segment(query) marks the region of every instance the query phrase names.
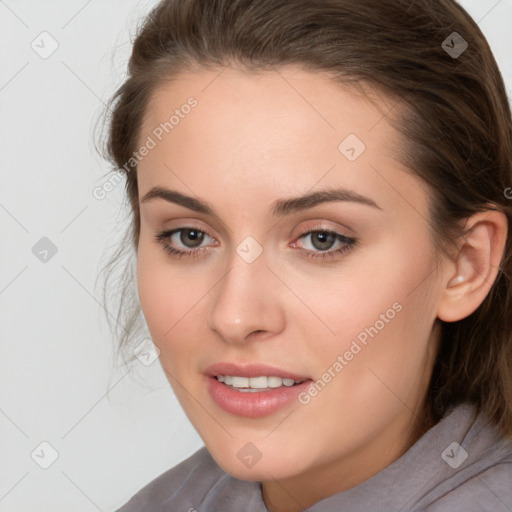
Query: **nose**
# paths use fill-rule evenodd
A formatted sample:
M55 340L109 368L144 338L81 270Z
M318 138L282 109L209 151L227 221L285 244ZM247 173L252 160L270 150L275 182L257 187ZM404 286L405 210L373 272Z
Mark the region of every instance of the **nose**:
M267 266L265 259L261 256L254 262L248 263L243 260L235 253L229 271L212 291L213 300L209 310L208 321L209 328L216 332L228 344L243 344L252 339L266 339L284 330L285 324L284 300L286 300L282 284Z

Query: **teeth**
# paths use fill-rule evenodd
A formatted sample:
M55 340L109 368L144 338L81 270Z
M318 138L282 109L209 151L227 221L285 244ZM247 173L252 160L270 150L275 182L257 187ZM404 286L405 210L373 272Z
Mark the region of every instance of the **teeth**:
M232 379L230 384L234 387L241 388L245 388L250 387L249 384L249 378L243 377L234 376L230 378Z
M280 387L283 383L282 379L279 377L269 376L271 377L267 377L267 381L268 387L273 388Z
M225 383L225 384L241 390L250 391L260 389L277 388L283 386L290 387L303 381L296 381L292 379L275 376L263 376L247 378L248 377L218 375L217 378L219 382Z

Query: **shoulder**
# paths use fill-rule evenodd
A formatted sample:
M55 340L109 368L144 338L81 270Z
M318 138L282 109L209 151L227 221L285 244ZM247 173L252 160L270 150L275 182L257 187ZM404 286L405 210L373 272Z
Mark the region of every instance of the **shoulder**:
M211 456L204 446L188 458L159 476L150 482L138 492L124 505L116 512L158 512L166 510L181 510L185 512L191 512L211 494L217 494L228 488L233 490L238 486L245 483L235 479L221 469Z
M467 512L510 512L512 508L512 439L503 437L495 426L482 416L479 416L459 444L455 443L450 444L441 455L447 464L444 470L444 478L432 491L432 500L422 500L425 506L417 509L428 512L462 511Z
M504 460L470 477L465 481L450 491L422 510L429 512L463 511L468 512L510 512L512 508L512 454L508 460Z

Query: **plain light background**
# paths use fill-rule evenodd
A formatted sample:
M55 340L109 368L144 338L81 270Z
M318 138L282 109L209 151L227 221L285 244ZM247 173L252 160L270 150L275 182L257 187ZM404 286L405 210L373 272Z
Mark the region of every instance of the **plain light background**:
M203 443L184 415L167 382L157 360L149 366L137 362L131 369L113 366L111 338L95 283L99 269L125 228L124 183L116 187L103 201L92 196L109 168L94 151L93 128L107 100L123 80L133 35L140 19L157 0L0 0L0 223L1 229L0 262L0 512L113 512L145 484L201 447ZM465 0L460 2L480 25L494 52L510 93L512 86L512 0Z

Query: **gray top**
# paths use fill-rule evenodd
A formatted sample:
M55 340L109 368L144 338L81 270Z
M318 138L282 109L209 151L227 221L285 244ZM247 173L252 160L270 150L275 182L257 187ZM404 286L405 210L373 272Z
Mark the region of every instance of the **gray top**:
M307 508L308 512L418 512L512 512L512 440L501 437L499 431L482 416L476 417L474 405L464 404L452 409L401 457L372 477L352 488L326 498ZM188 458L150 482L116 512L268 512L262 497L260 483L239 480L222 470L204 447Z

